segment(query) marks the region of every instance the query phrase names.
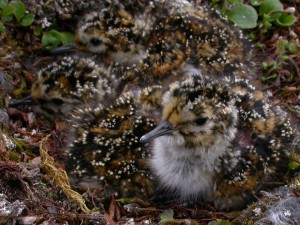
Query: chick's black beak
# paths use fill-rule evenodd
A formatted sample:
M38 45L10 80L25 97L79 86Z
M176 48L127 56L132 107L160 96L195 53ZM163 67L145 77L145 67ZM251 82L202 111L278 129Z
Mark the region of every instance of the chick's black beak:
M167 121L162 121L158 126L148 133L142 136L140 140L141 143L146 143L158 137L168 134L172 133L174 130L173 126Z
M77 52L76 51L75 45L72 41L72 43L67 44L52 50L50 53L54 55L65 54Z
M30 105L34 104L34 101L31 95L29 96L28 96L22 99L16 100L13 102L9 104L9 108L10 107L14 108L19 106Z

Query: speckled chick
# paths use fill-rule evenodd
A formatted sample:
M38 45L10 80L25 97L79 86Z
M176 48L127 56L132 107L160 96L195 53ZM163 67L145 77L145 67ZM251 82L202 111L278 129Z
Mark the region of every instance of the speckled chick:
M74 120L74 128L73 133L74 139L69 148L67 170L74 181L74 185L82 189L90 188L103 189L106 198L111 196L110 193L116 193L118 197L137 197L145 199L153 194L154 189L154 185L147 161L149 158L149 151L142 149L142 145L139 141L142 135L148 132L155 127L154 119L139 112L137 99L133 92L127 92L109 104L105 105L98 103L93 106L83 107L79 109L73 114Z
M72 18L72 16L73 16L80 11L87 9L92 7L103 8L105 3L105 0L96 1L92 0L91 1L77 0L54 0L54 7L56 12L61 20L64 20Z
M123 9L118 9L107 7L99 11L90 13L84 17L82 21L79 22L75 38L76 47L81 51L85 51L98 54L100 55L100 60L110 64L112 62L124 65L130 65L139 63L146 55L146 50L144 46L140 44L141 40L139 36L139 29L143 29L139 26L144 26L146 22L134 20L133 16L128 12ZM147 26L144 27L146 31Z
M140 12L129 12L123 9L113 8L106 8L99 12L95 12L88 15L79 23L75 38L78 49L99 54L101 62L108 63L114 62L117 66L124 66L127 70L124 74L124 80L129 85L139 85L144 87L150 84L168 85L172 82L180 79L186 68L195 67L203 74L231 75L243 78L246 74L251 76L251 71L250 59L252 54L249 49L249 45L240 31L230 24L216 11L210 8L202 7L195 7L190 3L183 0L181 4L170 1L151 1L147 7Z
M219 81L211 77L191 76L183 82L176 82L170 85L170 89L163 95L163 105L162 122L153 130L141 138L141 142L150 142L149 147L152 153L150 164L154 176L159 182L159 192L168 193L167 196L179 201L202 200L206 202L212 202L218 209L234 209L242 207L252 199L255 193L262 188L266 189L277 181L284 183L283 177L287 170L288 160L288 153L299 149L299 135L292 127L284 112L280 108L269 105L262 92L258 91L246 80L238 78L227 78Z
M109 69L98 64L93 60L89 58L84 58L73 56L75 57L64 57L60 60L50 64L39 71L37 80L33 85L31 91L31 96L35 102L34 107L36 111L41 113L52 119L58 116L62 115L66 116L77 106L86 102L92 102L94 98L98 101L103 101L112 98L116 93L114 89L118 84L118 79Z

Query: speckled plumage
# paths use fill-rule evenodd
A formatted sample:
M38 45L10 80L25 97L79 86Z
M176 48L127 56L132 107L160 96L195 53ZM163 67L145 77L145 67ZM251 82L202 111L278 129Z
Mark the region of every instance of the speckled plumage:
M111 192L116 191L119 197L137 196L143 198L162 194L175 201L198 201L212 202L218 209L225 209L240 208L253 199L255 194L261 189L265 190L271 187L274 182L283 182L283 177L287 171L288 155L293 151L299 151L299 135L292 127L284 112L280 108L269 105L263 93L257 90L245 79L226 77L202 76L197 74L187 77L185 81L172 83L166 91L159 85L147 87L143 89L138 88L122 94L115 102L105 105L99 103L92 107L84 107L75 113L74 138L69 150L68 170L79 186L90 185L91 181L96 182L99 188L103 188ZM153 142L145 146L139 142L140 136L142 142ZM162 120L158 128L152 128ZM155 187L159 187L154 195Z
M186 1L181 5L167 1L151 1L143 10L134 12L121 7L107 7L88 15L79 23L76 38L76 44L79 50L98 54L99 65L90 59L68 57L41 70L38 81L32 87L32 96L49 115L60 114L68 115L72 111L71 143L68 150L67 169L77 186L92 187L91 182L98 188L105 189L109 192L117 192L119 197L151 197L156 186L174 200L186 201L202 200L213 203L220 209L238 208L246 204L257 191L274 181L283 181L283 174L287 168L288 154L294 150L299 150L298 134L292 128L281 109L270 105L262 92L256 90L245 77L250 79L255 72L251 64L251 51L241 32L231 25L214 10L206 8L194 8ZM152 142L148 147L138 142L141 137L143 142ZM151 131L162 119L163 123Z
M123 79L129 86L134 85L146 86L150 84L160 84L165 86L176 80L185 79L181 77L187 67L194 67L203 74L233 75L240 77L251 76L252 68L250 61L252 54L248 44L241 32L226 21L217 11L204 7L193 7L191 3L186 2L179 6L171 1L153 1L140 12L132 12L117 8L106 8L99 12L95 12L86 16L78 25L76 39L77 49L99 54L102 62L114 63L116 67L123 66Z
M96 98L99 101L103 101L107 98L115 95L115 88L118 84L118 79L110 72L109 68L106 68L98 64L93 60L89 58L84 58L73 56L75 57L65 57L58 61L50 64L39 71L37 81L32 85L31 96L36 103L35 109L48 117L53 118L60 115L68 115L76 106L85 102L89 102Z
M83 110L77 110L74 114L74 140L71 144L69 150L67 166L70 175L77 180L77 185L84 188L84 182L97 182L97 188L104 188L108 193L117 192L118 196L129 197L139 197L144 198L153 193L154 187L152 176L147 165L147 161L149 158L149 152L143 148L139 141L140 137L145 133L150 131L154 126L154 120L150 117L145 115L137 110L137 104L133 93L129 92L124 94L108 105L103 107L102 103L98 103L93 107L83 107Z
M221 80L197 76L193 76L181 83L176 82L170 85L170 90L163 95L163 111L161 124L151 132L142 137L143 143L153 140L151 145L152 157L150 161L151 168L162 189L169 193L171 198L183 201L196 200L202 200L214 203L216 207L223 209L238 208L245 205L259 189L264 188L276 181L283 182L283 175L287 172L288 154L293 151L299 150L299 144L298 135L281 109L268 104L262 92L258 91L246 80L238 78L227 78Z
M82 0L54 0L54 7L56 12L61 20L73 19L78 13L84 11L82 10L87 10L93 8L104 8L105 6L108 2L105 0L92 0L88 1Z

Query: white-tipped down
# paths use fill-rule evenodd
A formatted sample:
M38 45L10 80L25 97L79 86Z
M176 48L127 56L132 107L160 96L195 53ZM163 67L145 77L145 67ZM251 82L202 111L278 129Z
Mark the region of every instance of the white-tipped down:
M267 224L282 225L295 225L300 224L300 198L298 197L285 197L287 198L280 199L280 201L276 203L278 204L271 205L269 209L266 213L266 216L255 223L255 225L263 225Z

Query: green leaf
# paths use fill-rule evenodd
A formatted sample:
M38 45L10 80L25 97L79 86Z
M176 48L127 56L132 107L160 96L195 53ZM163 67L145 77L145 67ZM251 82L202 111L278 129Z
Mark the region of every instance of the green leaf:
M61 36L59 32L55 30L51 30L48 32L44 32L41 41L44 46L46 46L47 49L51 50L58 47L61 43Z
M0 0L0 9L4 8L7 4L8 6L8 0Z
M265 47L265 45L263 43L257 42L256 45L257 48L264 49Z
M281 2L278 0L264 0L260 6L259 11L259 12L261 15L266 14L268 14L272 12L273 11L281 11L283 10L283 6ZM274 19L279 16L278 13L272 13L272 18Z
M292 43L294 42L290 43L289 42L288 48L289 52L294 54L299 52L299 48L296 43Z
M263 17L263 21L271 21L272 20L270 15L268 14L263 14L262 19Z
M45 32L42 37L42 44L46 46L47 49L51 50L58 47L59 45L63 44L67 44L73 41L74 37L74 36L72 33L68 32L60 32L56 30L50 30L49 32Z
M35 16L35 15L30 13L30 14L25 15L22 20L21 22L21 26L28 26L32 24L34 20Z
M212 221L207 224L209 225L218 225L220 224L216 221Z
M281 26L285 27L293 25L296 21L296 17L293 16L286 13L281 13L281 15L276 19L276 23Z
M35 36L40 36L42 34L42 30L43 31L41 26L37 26L36 28L35 26L34 33Z
M300 167L299 163L295 162L290 162L288 165L289 170L298 170Z
M268 29L272 27L272 23L268 21L266 21L265 24L265 28Z
M284 39L281 39L276 47L276 54L279 54L277 55L284 53L286 50L287 45L288 47L288 41Z
M216 221L212 221L207 224L209 225L231 225L231 223L229 221L225 220L217 219Z
M0 32L4 31L5 29L5 28L4 24L0 22Z
M251 32L251 34L250 32L248 36L249 40L255 40L256 36L254 32Z
M14 8L12 6L8 5L7 5L3 8L2 9L2 13L0 13L4 16L9 16L13 14Z
M242 4L243 2L243 0L227 0L232 4Z
M257 19L258 17L256 11L253 7L248 5L243 4L241 5L240 5L228 12L227 17L228 15L229 20L233 22L238 26L241 28L246 29L253 28L257 26Z
M266 62L262 62L262 65L264 69L268 68L269 66L270 65Z
M231 225L231 223L229 221L225 220L222 221L218 224L221 225Z
M288 44L288 40L282 39L281 39L279 43L279 47L282 49L286 49L285 48Z
M74 39L74 34L73 34L69 32L60 32L61 41L63 45L67 44L73 41Z
M123 198L115 200L124 204L130 204L135 203L141 206L149 207L151 204L152 203L143 200L139 198Z
M213 5L214 5L222 0L212 0Z
M260 6L259 10L260 14L267 14L271 12L272 11L281 11L283 10L283 6L281 2L278 0L264 0Z
M251 0L251 4L255 6L258 6L262 4L263 0Z
M13 17L11 16L1 16L1 20L4 22L9 22L13 20Z
M273 80L277 78L279 76L276 74L272 74L268 76L266 75L262 76L261 79L262 81Z
M13 13L15 16L17 20L18 21L19 21L24 17L26 9L25 10L25 6L23 2L19 1L13 1L9 4L14 8L14 13Z
M174 217L173 219L174 214L173 210L167 210L163 211L160 215L159 214L160 218L159 224L164 224L169 223L174 221Z

